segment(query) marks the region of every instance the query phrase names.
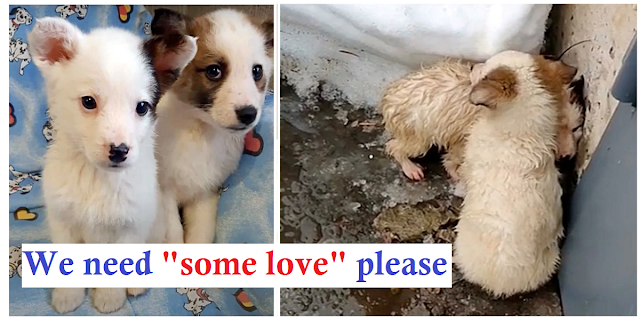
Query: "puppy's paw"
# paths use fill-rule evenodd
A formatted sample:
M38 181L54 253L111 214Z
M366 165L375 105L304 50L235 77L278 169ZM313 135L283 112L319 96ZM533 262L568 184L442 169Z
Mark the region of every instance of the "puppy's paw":
M52 292L52 306L55 311L61 314L64 314L73 311L79 307L82 303L84 299L85 295L85 288L54 288Z
M93 305L99 312L104 313L110 313L118 310L124 305L126 298L126 289L122 288L96 288L93 297Z
M138 296L143 294L146 292L146 288L127 288L127 294L131 296Z
M411 161L407 160L401 164L402 169L405 175L412 180L418 181L424 179L424 175L423 168L419 165Z

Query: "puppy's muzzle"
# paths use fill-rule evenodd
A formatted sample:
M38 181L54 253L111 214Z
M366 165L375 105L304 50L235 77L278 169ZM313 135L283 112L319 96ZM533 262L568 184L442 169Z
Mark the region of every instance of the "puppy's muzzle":
M127 145L123 143L117 146L116 145L112 143L110 146L109 157L110 161L115 164L118 164L126 160L126 157L128 153L129 149Z

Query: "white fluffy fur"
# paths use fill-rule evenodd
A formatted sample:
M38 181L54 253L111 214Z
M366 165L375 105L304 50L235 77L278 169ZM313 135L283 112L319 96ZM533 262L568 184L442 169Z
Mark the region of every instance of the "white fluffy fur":
M169 241L191 243L212 243L215 236L217 209L221 185L237 167L244 148L244 137L258 122L266 91L259 91L250 73L254 64L262 64L267 84L273 68L272 58L267 55L264 44L266 39L244 15L236 11L228 10L219 10L197 19L208 19L215 27L205 36L199 36L198 40L199 46L198 50L207 53L207 48L215 48L216 53L224 56L232 71L228 74L217 92L214 104L206 111L186 101L180 99L180 91L185 89L180 86L180 79L162 99L158 107L159 118L157 127L158 139L157 156L160 168L160 175L159 179L165 201L164 208L172 218L169 228ZM235 109L243 105L252 105L259 110L255 121L248 127L243 130L234 130L227 127L239 121L235 117ZM180 222L177 208L180 204L183 208L184 229ZM180 77L201 77L201 74L189 74L185 73Z
M50 233L53 243L138 243L163 241L164 233L163 219L156 217L158 188L154 152L154 122L150 113L140 117L136 112L136 105L141 101L151 101L157 88L151 68L142 50L142 39L127 31L113 28L98 29L86 34L62 18L43 18L38 21L29 36L29 43L35 62L45 79L50 117L57 134L46 153L43 175L43 187ZM99 311L107 313L118 309L124 304L127 290L132 296L143 293L144 289L103 289L93 292L93 304ZM85 295L85 289L79 288L53 289L52 306L57 312L64 313L74 310L81 304ZM109 152L111 143L117 145L124 143L129 146L128 158L117 168L110 167ZM97 102L97 108L87 111L80 100L84 96L93 96ZM66 56L53 59L55 52L66 52ZM194 41L191 56L196 53Z
M470 132L464 155L464 161L460 169L461 179L467 190L457 227L457 237L454 244L454 261L466 280L478 284L496 296L506 296L535 289L546 282L554 272L559 261L558 241L562 234L560 197L562 192L558 180L558 172L554 164L555 154L555 128L558 116L558 110L550 93L544 89L534 71L536 67L531 55L515 52L505 52L492 57L482 68L479 79L498 66L506 66L516 73L518 93L512 101L499 104L495 110L485 110Z

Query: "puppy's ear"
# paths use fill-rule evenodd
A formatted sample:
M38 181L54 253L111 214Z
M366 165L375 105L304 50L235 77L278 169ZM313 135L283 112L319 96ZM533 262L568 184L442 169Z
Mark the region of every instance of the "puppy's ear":
M182 71L195 56L197 49L196 38L180 34L167 34L159 36L153 36L144 42L143 47L151 62L156 73L157 79L159 83L159 88L160 94L164 93L175 82Z
M50 66L56 63L63 63L74 58L77 53L78 48L83 36L82 32L75 26L70 23L65 19L57 17L44 17L46 18L37 19L34 27L28 36L28 40L29 50L35 64L41 69L46 69Z
M560 61L556 61L558 62L555 62L556 68L557 71L559 76L562 80L563 84L570 84L573 80L577 73L577 68L571 66Z
M495 109L497 105L497 101L500 95L501 88L500 84L493 81L486 79L484 79L479 82L473 87L469 97L469 100L472 104L485 106L491 109Z
M516 96L516 76L510 69L501 67L494 70L488 74L473 87L469 97L469 100L472 104L485 106L491 109L495 109L500 102L508 101L509 100Z
M168 9L156 9L151 23L151 29L152 35L175 34L189 34L189 25L193 19L189 17Z

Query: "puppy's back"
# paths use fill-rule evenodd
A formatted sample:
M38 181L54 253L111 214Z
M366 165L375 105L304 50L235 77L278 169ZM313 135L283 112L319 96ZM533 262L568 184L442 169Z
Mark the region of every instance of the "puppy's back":
M449 60L444 60L411 73L389 85L383 95L381 107L385 128L395 137L401 139L418 140L425 145L436 144L446 146L461 139L465 130L475 118L475 114L480 109L468 103L468 98L471 87L470 76L470 65L459 61Z
M560 198L561 194L557 172L552 161L540 168L539 172L524 173L515 169L512 163L494 158L483 158L484 168L475 168L472 177L466 176L465 180L469 182L459 222L456 228L457 238L454 245L456 266L461 270L467 280L478 284L494 294L506 296L535 289L550 279L559 261L558 240L562 233Z

